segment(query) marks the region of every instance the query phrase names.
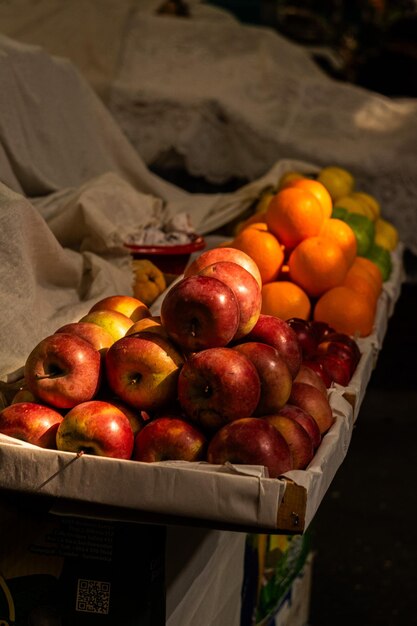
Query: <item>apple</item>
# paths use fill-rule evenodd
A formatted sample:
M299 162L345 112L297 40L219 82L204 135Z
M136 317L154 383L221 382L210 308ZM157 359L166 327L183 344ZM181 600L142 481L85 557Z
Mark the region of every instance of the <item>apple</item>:
M292 455L293 463L293 469L305 469L314 457L314 448L312 438L305 428L295 420L285 415L270 415L263 418L270 424L283 436L289 447Z
M88 454L123 459L130 459L133 450L134 440L134 435L128 419L122 411L111 403L99 400L93 400L85 402L81 402L67 412L59 426L56 435L57 450L73 452L83 452Z
M149 308L144 302L137 298L126 295L113 295L104 298L98 301L90 308L90 312L101 310L113 310L121 313L130 318L134 322L152 315Z
M328 399L314 386L303 382L293 382L289 403L297 406L303 409L313 417L319 427L320 432L322 436L327 432L332 425L335 419Z
M267 467L269 478L275 478L293 469L292 455L288 444L282 435L270 424L265 419L251 416L241 418L226 424L215 433L208 445L207 459L209 463L222 465L226 463L257 465Z
M335 382L343 386L347 386L351 378L352 372L352 365L350 359L344 359L330 353L318 355L316 360L320 362L327 375L331 378L332 382Z
M303 360L302 364L306 366L315 372L323 381L327 389L332 385L332 379L328 373L324 370L323 365L320 360L318 355L313 356Z
M204 460L206 451L207 440L205 435L193 425L184 419L167 415L150 421L135 438L134 449L132 456L133 460L145 462L153 462L169 460L180 460L192 462Z
M177 396L177 384L180 369L183 363L183 357L171 341L155 333L143 331L140 335L130 335L117 340L108 350L105 357L105 366L108 385L112 391L124 402L131 406L143 411L150 411L158 409L175 401Z
M313 332L316 336L318 342L322 341L328 334L335 332L335 329L328 324L327 322L315 320L310 320L310 327Z
M186 277L194 275L198 273L207 266L219 261L227 261L236 263L240 265L252 274L256 280L261 290L262 288L262 281L260 272L256 263L247 253L231 247L225 246L205 250L197 257L185 268L184 275Z
M307 430L312 440L314 450L316 450L320 444L322 437L317 423L312 416L300 407L287 403L279 412L279 414L290 418L296 421Z
M344 359L351 361L352 374L361 358L361 353L358 345L355 339L344 333L338 333L334 332L332 333L328 333L320 342L317 349L318 353L331 353Z
M194 422L198 424L206 431L214 432L225 424L238 418L252 415L258 404L260 398L261 382L255 366L246 356L237 350L227 347L216 347L197 352L190 357L184 364L179 375L178 384L178 397L180 405L186 416Z
M134 436L143 428L149 418L146 412L136 410L120 400L117 397L106 400L122 411L128 419L133 432Z
M254 276L239 264L229 261L218 261L202 269L198 274L205 276L211 276L220 280L228 285L232 290L238 302L240 314L238 328L233 339L238 339L244 336L253 328L257 321L261 312L262 300L262 292Z
M236 334L239 325L240 315L238 302L231 288L223 282L211 276L194 275L182 279L172 286L163 299L160 312L162 324L171 339L185 351L193 352L209 348L226 346Z
M0 433L45 448L56 449L56 433L59 425L63 419L62 415L57 411L50 407L34 402L16 402L6 407L0 411Z
M286 362L293 378L294 378L299 370L302 360L302 351L296 334L292 328L283 320L275 316L261 313L256 324L252 330L240 340L240 342L251 341L262 342L272 346L277 349Z
M286 320L286 323L293 329L296 334L301 347L303 358L316 354L318 345L318 339L316 333L312 329L309 320L294 317Z
M114 340L124 337L126 333L134 323L131 318L117 311L108 309L110 310L101 310L91 311L81 318L78 322L87 322L96 324L102 327L112 335Z
M323 394L327 398L328 394L326 385L321 375L316 371L307 365L303 361L297 375L294 379L295 382L304 382L312 385L318 388Z
M39 403L39 398L36 397L32 392L25 388L21 388L16 391L11 400L11 404L17 403L20 402L30 402Z
M69 323L62 326L55 331L57 333L68 333L77 335L89 342L95 348L102 354L104 354L109 346L114 342L113 336L104 328L91 322L72 322L74 323Z
M135 322L128 330L125 335L126 336L139 333L143 331L154 332L168 338L168 335L162 325L161 319L159 315L157 316L152 316L144 318Z
M288 367L284 359L274 347L261 342L246 342L234 346L233 349L238 351L248 357L255 367L259 375L261 386L260 398L256 408L252 415L256 416L264 416L276 412L285 405L290 395L293 381Z
M101 380L101 357L99 351L88 342L75 334L65 333L54 333L40 341L29 354L24 365L24 377L26 386L39 400L57 408L71 408L77 404L92 399L96 394L99 388Z

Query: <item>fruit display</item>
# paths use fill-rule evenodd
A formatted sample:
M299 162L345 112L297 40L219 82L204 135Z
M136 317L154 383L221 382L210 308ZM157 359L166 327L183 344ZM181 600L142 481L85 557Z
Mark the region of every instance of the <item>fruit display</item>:
M260 267L262 298L262 312L286 320L293 317L325 322L332 326L334 330L358 338L368 337L373 331L379 298L385 282L389 280L393 269L392 256L400 241L395 226L383 217L381 205L374 196L357 188L354 176L348 170L332 165L321 169L314 176L292 171L283 173L275 188L268 187L262 193L252 215L238 224L227 246L246 252Z
M148 306L135 297L116 295L99 300L79 321L64 325L38 343L27 356L21 388L0 413L0 432L50 449L150 463L163 460L202 461L217 465L226 463L264 466L272 479L288 471L306 469L323 438L335 421L325 385L311 368L309 378L303 372L304 344L289 323L275 316L262 313L262 293L257 265L245 252L226 246L200 254L187 269L186 273L164 293L159 316L152 315ZM322 357L323 338L331 337L322 331L322 342L317 337L315 358ZM340 344L327 340L329 348Z

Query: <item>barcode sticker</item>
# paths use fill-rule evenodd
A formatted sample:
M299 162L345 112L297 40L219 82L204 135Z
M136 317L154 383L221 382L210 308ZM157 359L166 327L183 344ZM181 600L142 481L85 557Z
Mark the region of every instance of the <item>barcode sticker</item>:
M111 584L108 582L84 579L78 579L76 605L76 611L100 614L109 614L110 594Z

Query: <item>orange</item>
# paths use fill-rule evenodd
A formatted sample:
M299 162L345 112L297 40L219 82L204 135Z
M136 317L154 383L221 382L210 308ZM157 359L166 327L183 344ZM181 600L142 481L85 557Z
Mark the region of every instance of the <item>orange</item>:
M375 304L371 302L363 295L346 286L338 286L329 290L320 297L316 303L313 313L314 320L325 322L337 331L356 337L366 337L372 332L375 314Z
M284 252L282 247L276 236L269 231L266 223L259 222L251 225L243 229L234 239L231 246L244 252L254 260L259 270L261 276L262 284L272 281L277 277L284 260Z
M382 277L382 273L377 264L363 256L357 256L352 264L356 267L359 267L368 272L372 277L377 285L380 293L382 289L382 285L383 281Z
M345 256L349 268L357 255L357 242L353 229L345 222L336 218L331 218L324 221L320 234L320 235L329 237L335 240L341 248Z
M300 242L309 237L318 235L322 226L324 219L324 214L321 205L315 196L311 192L293 187L288 187L278 192L271 200L266 211L265 220L270 230L286 248L295 248Z
M376 288L376 286L372 278L365 272L357 271L356 267L349 270L342 284L361 294L376 304L379 294Z
M319 296L326 291L342 283L345 278L348 268L346 260L342 250L336 241L328 237L320 236L314 236L306 239L299 244L292 252L289 258L288 262L291 280L304 289L309 296L315 297Z
M305 190L310 192L316 197L320 204L325 218L330 218L333 208L333 202L330 194L324 185L319 181L307 178L293 179L289 184L289 186Z
M382 274L380 269L374 262L367 258L360 256L356 256L350 269L351 271L355 270L359 273L365 273L373 279L376 289L378 296L382 290L383 284L383 279Z
M308 320L310 316L311 308L311 302L306 292L297 285L289 281L274 281L263 285L262 290L262 305L261 314L273 315L284 320L286 320L292 317L296 317Z

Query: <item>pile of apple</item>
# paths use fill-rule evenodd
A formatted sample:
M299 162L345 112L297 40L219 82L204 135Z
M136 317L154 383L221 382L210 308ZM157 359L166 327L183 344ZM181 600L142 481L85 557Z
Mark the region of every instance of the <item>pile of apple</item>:
M202 253L186 269L185 274L165 292L159 316L152 316L150 309L135 297L117 295L100 300L79 321L63 326L39 342L27 356L21 388L0 413L0 432L46 448L146 462L176 460L259 465L267 467L270 477L277 477L290 469L306 469L323 437L334 421L322 372L309 366L322 352L331 353L329 342L315 341L315 354L306 351L308 333L306 327L303 340L295 319L289 323L274 316L261 314L261 283L257 266L247 254L234 248L219 247Z

